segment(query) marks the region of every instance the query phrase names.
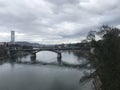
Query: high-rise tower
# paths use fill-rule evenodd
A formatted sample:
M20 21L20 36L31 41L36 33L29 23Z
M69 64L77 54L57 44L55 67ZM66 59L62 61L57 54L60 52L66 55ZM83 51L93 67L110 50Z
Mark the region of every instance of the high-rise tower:
M15 31L11 31L11 44L15 44Z

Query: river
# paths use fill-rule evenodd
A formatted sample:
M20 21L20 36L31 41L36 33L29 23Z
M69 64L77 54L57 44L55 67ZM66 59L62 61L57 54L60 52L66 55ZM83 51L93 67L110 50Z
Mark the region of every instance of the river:
M83 75L84 77L84 72L90 72L90 70L83 68L75 68L58 65L57 58L57 54L53 52L47 51L43 51L38 53L37 54L36 60L38 61L48 63L54 63L54 65L46 65L38 64L22 63L18 63L15 61L30 62L31 62L30 55L25 56L12 61L13 60L4 60L0 61L0 90L93 90L91 86L92 84L92 80L88 80L82 83L80 83L80 79ZM81 64L86 62L88 61L84 58L82 57L77 57L74 53L70 52L62 52L62 61L63 61L69 64Z

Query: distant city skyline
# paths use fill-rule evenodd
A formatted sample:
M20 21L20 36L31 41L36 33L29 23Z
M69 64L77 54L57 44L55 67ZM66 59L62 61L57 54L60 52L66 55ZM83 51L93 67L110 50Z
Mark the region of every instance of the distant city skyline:
M68 43L72 43L79 42L84 39L86 38L87 33L91 30L97 29L99 27L104 24L107 25L114 26L119 28L120 26L120 4L119 6L120 0L0 0L0 42L9 42L11 39L10 33L12 30L16 32L16 41L21 41L36 42L42 44L53 44Z

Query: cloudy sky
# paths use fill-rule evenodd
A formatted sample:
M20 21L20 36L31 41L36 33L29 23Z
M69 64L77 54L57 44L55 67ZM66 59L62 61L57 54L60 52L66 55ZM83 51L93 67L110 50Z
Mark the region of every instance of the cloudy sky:
M100 26L104 24L120 27L120 0L0 0L0 42L5 41L10 41L10 31L13 30L16 32L16 41L23 41L36 42L44 44L65 43L75 42L79 42L83 39L84 39L88 32L89 31Z

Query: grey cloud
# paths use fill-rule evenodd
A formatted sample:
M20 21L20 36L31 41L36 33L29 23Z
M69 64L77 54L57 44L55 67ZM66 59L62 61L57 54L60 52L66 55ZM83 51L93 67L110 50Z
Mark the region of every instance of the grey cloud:
M80 0L46 0L53 4L58 5L73 4L76 4L80 2Z
M10 0L12 1L6 0L1 0L0 3L0 33L7 32L8 34L10 30L14 30L18 33L22 33L25 35L21 36L17 36L16 40L27 40L31 42L46 43L62 43L73 42L77 42L84 38L91 29L95 29L103 24L107 24L116 26L120 25L120 19L119 21L120 15L119 17L120 11L119 0L105 0L107 1L101 0L32 0L34 1L28 0ZM0 39L1 41L6 40L8 41L9 37L4 38Z

